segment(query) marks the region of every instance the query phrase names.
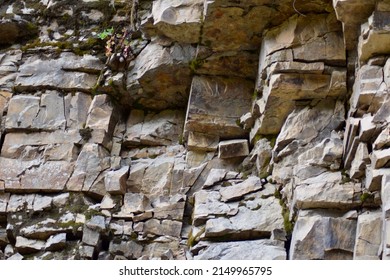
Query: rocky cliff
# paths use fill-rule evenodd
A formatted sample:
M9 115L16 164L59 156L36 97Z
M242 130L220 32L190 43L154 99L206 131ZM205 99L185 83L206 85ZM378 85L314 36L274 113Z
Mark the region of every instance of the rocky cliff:
M390 259L390 1L386 0L154 0L4 0L0 5L0 146L0 259L369 259Z

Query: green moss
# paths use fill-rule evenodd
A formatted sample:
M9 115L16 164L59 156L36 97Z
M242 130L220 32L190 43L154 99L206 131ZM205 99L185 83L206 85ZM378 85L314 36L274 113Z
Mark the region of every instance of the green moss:
M274 195L275 197L276 198L281 200L282 199L282 195L279 189L275 189Z
M194 59L189 62L189 66L192 72L195 73L197 69L198 70L204 63L204 60L196 59Z
M258 98L258 91L256 90L255 89L252 95L252 101L256 101Z
M192 247L196 245L200 236L205 232L205 227L202 227L199 232L195 235L192 235L192 230L190 233L187 241L187 245L190 247Z
M288 235L292 234L294 226L294 224L291 220L290 222L290 212L287 208L283 208L282 214L283 218L284 227L287 234Z
M276 189L274 193L275 198L279 199L279 204L281 205L282 209L282 213L284 228L286 232L287 235L289 235L292 233L294 226L294 222L290 220L290 211L284 201L281 193L281 189Z
M363 203L367 201L368 200L374 199L374 195L371 193L364 192L360 197L361 202Z
M254 138L254 144L258 142L259 141L264 138L268 140L270 143L270 145L273 149L276 143L276 140L278 135L268 135L256 134Z
M85 212L84 213L84 214L86 218L86 220L90 220L93 216L104 216L100 211L93 209L89 209Z

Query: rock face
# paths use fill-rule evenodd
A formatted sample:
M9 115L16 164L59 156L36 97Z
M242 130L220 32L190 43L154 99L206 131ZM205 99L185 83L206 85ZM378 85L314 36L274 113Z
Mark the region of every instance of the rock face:
M317 0L305 1L283 0L213 1L191 0L117 1L47 1L15 0L0 3L0 259L121 259L191 259L208 260L225 259L258 260L309 259L342 259L371 260L390 259L390 27L390 6L387 0Z

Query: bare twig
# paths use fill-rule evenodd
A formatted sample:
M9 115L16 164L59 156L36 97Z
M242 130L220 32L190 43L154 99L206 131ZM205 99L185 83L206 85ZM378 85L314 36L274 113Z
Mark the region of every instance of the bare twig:
M295 6L296 0L294 0L293 3L293 7L296 12L300 15L305 17L307 16L303 14L297 10Z

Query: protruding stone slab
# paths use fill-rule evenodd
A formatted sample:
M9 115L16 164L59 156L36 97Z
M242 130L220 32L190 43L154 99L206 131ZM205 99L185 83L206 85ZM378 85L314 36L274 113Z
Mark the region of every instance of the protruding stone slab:
M309 185L301 185L297 186L294 192L294 204L297 208L302 209L320 208L339 209L352 209L359 205L360 205L361 201L357 200L355 194L358 190L354 183L338 184L340 183L328 183L325 181L321 183L317 183Z
M371 155L371 163L373 167L373 168L378 169L383 167L387 167L387 165L390 160L390 148L387 149L374 151L373 151Z
M366 165L370 162L367 144L363 143L359 143L354 159L351 164L350 175L351 179L358 179L362 177L363 176L366 169Z
M390 168L373 169L371 165L367 165L366 171L365 176L366 174L365 182L365 186L368 190L372 192L376 191L380 191L381 189L382 180L383 176L390 176Z
M45 245L45 243L44 241L29 239L25 238L21 236L19 236L16 238L16 242L15 247L17 249L19 253L23 254L27 254L36 252L41 250L44 249Z
M210 134L193 132L189 132L187 142L187 146L188 150L199 151L203 151L207 152L216 151L218 148L219 140L219 136Z
M66 233L61 233L59 234L58 234L50 236L48 240L46 241L45 248L46 251L59 251L65 248L66 246Z
M379 135L376 140L375 140L373 145L374 149L379 150L379 149L388 148L390 145L390 126L387 126Z
M214 135L231 138L236 137L245 136L245 131L237 125L237 121L242 115L250 110L251 104L251 98L253 91L253 83L239 78L231 78L195 76L192 82L190 98L189 102L185 127L186 132L193 132L208 133L212 131Z
M242 157L245 156L249 155L249 150L248 141L245 139L234 139L236 140L231 140L221 141L218 146L219 150L218 157L223 159L228 158Z
M236 200L249 193L250 193L263 189L260 179L257 177L252 176L248 178L248 179L241 183L226 187L222 188L220 191L221 197L221 201L226 202Z
M155 30L146 30L147 33L156 33L167 37L175 41L186 43L196 43L199 41L203 12L203 0L195 0L191 1L181 0L159 0L153 2L152 15Z
M352 108L361 109L363 110L368 108L371 104L383 81L383 68L379 66L371 65L364 65L358 70L356 80L353 89L353 93L351 97L350 101Z

